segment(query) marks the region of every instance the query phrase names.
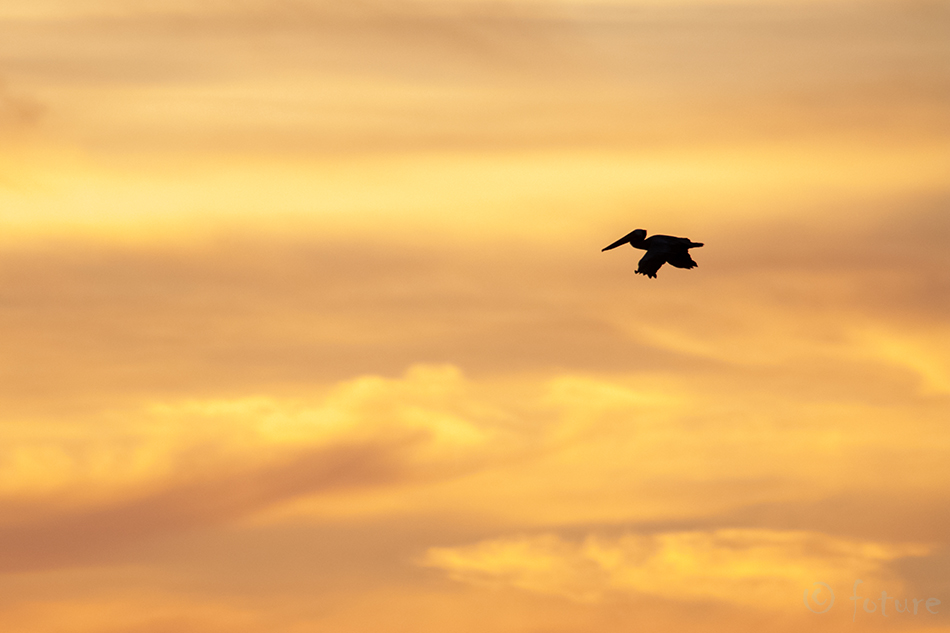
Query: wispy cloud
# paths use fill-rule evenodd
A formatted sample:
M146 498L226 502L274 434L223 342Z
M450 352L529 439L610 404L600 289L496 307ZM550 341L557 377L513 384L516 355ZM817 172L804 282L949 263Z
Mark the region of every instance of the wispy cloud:
M0 630L22 633L377 631L408 623L419 632L676 630L711 632L838 626L804 619L800 583L874 581L941 594L949 513L946 417L950 365L948 223L948 15L942 3L523 1L217 1L37 0L0 7ZM705 241L694 271L668 270L652 281L633 276L638 251L599 251L625 232L638 228Z
M17 55L0 60L44 95L57 143L77 144L97 152L227 151L334 155L340 152L589 147L688 147L700 143L713 146L825 136L854 140L934 142L934 134L946 129L945 13L922 6L876 3L867 10L844 4L763 4L742 12L731 7L620 3L610 7L581 3L553 8L550 3L376 3L317 2L164 4L84 3L85 11L63 7L30 18L10 16L0 22L4 38L17 43Z
M421 564L440 569L456 580L477 584L511 587L583 601L597 601L626 594L654 596L686 602L715 600L757 608L801 609L797 601L790 599L818 578L833 584L846 583L855 576L879 579L887 563L904 557L925 555L930 551L926 546L885 544L837 539L813 533L760 530L720 530L712 532L677 532L646 535L630 534L614 538L591 536L579 542L552 535L509 537L453 548L431 548Z

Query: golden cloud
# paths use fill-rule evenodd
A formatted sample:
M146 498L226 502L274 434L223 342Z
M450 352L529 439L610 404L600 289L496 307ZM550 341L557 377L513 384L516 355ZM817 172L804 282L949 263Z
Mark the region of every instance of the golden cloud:
M419 631L629 630L630 600L643 630L761 630L761 605L803 630L784 610L812 583L883 579L895 569L903 581L943 582L944 557L919 558L946 541L950 474L945 414L950 383L948 200L947 14L939 2L853 4L797 1L723 7L726 1L230 0L38 0L0 5L0 568L4 583L0 630L21 632L383 630L396 613ZM637 227L705 241L696 271L664 270L657 281L634 277L635 253L599 249ZM431 573L408 562L432 544L422 563L467 584L431 583ZM526 591L472 592L472 582ZM327 583L313 591L309 561Z
M510 419L491 406L470 397L470 387L455 368L419 366L398 380L369 376L340 384L318 397L309 399L242 398L153 403L138 411L112 412L82 423L47 420L29 427L3 424L4 441L0 453L0 504L5 508L0 549L7 568L25 568L88 560L117 545L149 536L230 522L300 497L371 488L385 488L414 481L445 478L478 467L488 458L512 450Z
M98 492L149 488L159 481L186 482L218 471L249 468L265 468L308 453L342 447L388 447L413 454L413 461L462 464L466 457L492 443L500 449L509 433L510 415L470 396L471 387L456 368L449 366L417 366L398 379L368 376L345 382L314 398L245 397L234 399L194 399L146 404L141 410L107 413L98 418L98 430L47 421L29 428L5 425L0 489L7 495L25 495Z
M750 607L800 609L801 589L819 581L835 585L845 584L855 578L880 578L887 575L885 564L903 557L927 555L932 549L918 544L892 544L834 538L819 533L750 529L724 529L712 531L673 532L653 534L626 534L619 537L589 536L582 541L571 541L552 534L501 538L453 548L431 547L420 564L445 571L452 579L473 584L511 587L583 601L597 602L612 596L645 595L686 602L719 601Z

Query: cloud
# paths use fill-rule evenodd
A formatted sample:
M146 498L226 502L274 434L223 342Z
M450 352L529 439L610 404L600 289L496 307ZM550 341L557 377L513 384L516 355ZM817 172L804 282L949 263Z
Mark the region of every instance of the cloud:
M244 633L267 630L267 616L262 611L246 605L230 604L220 599L180 595L157 592L145 594L132 590L127 586L116 586L107 594L61 597L52 602L21 601L6 608L4 614L4 628L11 633L32 633L38 631L59 631L73 633L162 633L173 630L185 633L222 632L233 631Z
M874 493L890 498L903 487L918 485L924 471L931 492L922 492L910 506L926 505L944 482L931 469L943 453L926 432L897 433L897 429L931 429L937 415L897 406L889 414L870 406L827 404L773 391L728 393L699 374L689 381L647 374L608 378L563 373L549 378L469 378L453 367L419 365L397 378L367 375L307 392L275 396L154 399L134 407L4 422L0 464L3 516L2 532L7 570L85 563L153 537L262 519L273 522L401 513L465 512L517 524L669 520L711 521L768 499L784 508L834 494ZM798 529L823 528L846 535L862 529L835 513L812 512ZM770 528L778 518L746 513L744 520ZM885 474L872 467L884 452L896 470ZM781 412L756 413L752 397ZM799 463L806 450L810 456L807 468Z
M315 401L275 400L267 398L156 403L141 411L101 416L76 430L76 423L48 422L26 431L4 424L5 441L0 453L0 486L3 490L2 567L6 570L82 563L144 538L224 524L301 497L390 487L455 476L479 466L487 458L512 450L505 428L511 421L490 406L466 396L467 386L457 371L449 367L417 367L397 381L370 376L343 383Z
M705 518L701 525L720 527L739 525L755 528L765 528L783 530L810 530L843 537L890 542L910 541L933 544L943 543L943 536L950 525L950 513L947 509L946 493L941 487L928 493L920 483L907 482L902 485L892 485L900 476L896 475L890 483L886 481L863 490L852 488L845 492L843 488L831 494L807 500L763 501L732 509L718 516ZM938 438L936 433L930 436L931 440ZM855 472L856 479L862 476Z
M580 542L565 540L553 534L502 538L454 548L438 547L429 549L421 564L445 571L454 580L482 585L510 587L582 601L599 601L609 597L646 595L685 602L716 601L766 609L801 609L794 597L817 580L841 587L855 577L880 579L887 563L910 556L925 556L931 549L921 545L905 544L901 545L838 539L815 533L766 530L734 529L705 532L677 532L653 534L627 534L613 539L592 535Z
M946 482L939 441L946 382L945 325L936 319L935 298L908 288L944 256L938 246L943 225L929 208L911 208L903 223L887 212L858 232L850 221L828 222L821 230L789 234L783 221L762 220L713 235L689 234L707 242L698 271L668 271L657 283L647 284L598 251L613 236L529 241L468 243L457 238L417 247L399 232L386 241L329 241L311 237L222 237L220 242L140 248L89 245L9 247L0 255L3 429L1 485L13 524L119 505L177 489L184 498L200 498L230 481L261 480L262 496L228 503L212 522L227 523L322 493L320 480L283 493L271 475L342 449L367 452L368 477L355 490L348 513L412 503L412 508L461 507L529 524L711 517L768 500L785 505L874 490L891 499L910 487L920 492L915 503L928 505ZM887 262L891 277L881 281L877 251L889 243L902 255ZM393 490L392 483L415 490L367 501L362 490ZM183 526L205 522L184 510ZM322 499L303 512L320 517ZM928 248L913 250L916 235Z
M938 539L946 517L926 509L944 503L943 409L947 376L945 309L944 194L933 193L943 154L890 155L829 172L844 155L796 153L724 155L717 151L675 157L594 155L445 157L351 162L346 168L275 161L167 173L71 165L20 191L4 190L4 220L65 241L26 245L9 232L0 255L3 433L0 451L5 571L100 565L141 549L152 539L197 530L220 531L255 520L316 522L370 514L463 515L531 530L578 523L683 522L710 535L714 525L822 531L840 538ZM630 251L610 260L598 250L632 223L705 241L697 272L667 271L656 284L637 284ZM621 582L590 561L578 541L498 545L499 549L552 558L564 581L544 591L583 599L643 591L643 581ZM868 519L906 490L916 491L901 511L915 521L856 521L843 502L863 494L860 517ZM604 550L628 564L635 546L607 540ZM756 201L789 198L795 200L760 217ZM282 234L272 212L303 210ZM764 585L784 592L792 581L783 576ZM511 577L533 586L537 578L516 569ZM858 217L863 198L885 198ZM71 233L75 225L91 227L82 239ZM129 225L143 232L141 239L123 234ZM743 200L748 185L759 198Z
M422 462L464 463L467 454L492 442L501 448L510 419L507 414L471 397L470 388L455 368L422 366L411 368L402 379L367 376L338 384L321 396L276 399L267 397L153 402L137 410L101 412L88 419L44 419L28 429L7 423L3 429L6 434L3 487L8 494L52 492L102 486L120 490L125 486L144 486L154 478L183 484L230 471L266 474L273 468L294 470L297 459L318 461L325 450L332 459L333 451L392 451Z
M736 6L627 2L395 2L38 0L0 6L0 136L0 222L0 629L6 631L383 630L408 621L414 630L525 631L653 630L732 631L809 627L779 603L784 595L806 617L800 593L815 581L852 583L852 569L892 591L916 584L941 591L941 552L947 527L948 256L946 11L937 3L761 3ZM613 238L639 227L703 241L696 271L664 270L657 281L634 277L635 251L600 253ZM527 591L473 591L478 583Z
M727 7L678 7L620 3L612 8L584 3L552 9L551 3L329 2L164 3L160 6L111 2L86 5L86 11L59 6L43 19L8 19L0 22L0 33L17 48L9 63L49 98L60 142L110 154L180 151L187 153L257 152L337 156L340 152L589 147L631 148L736 144L813 135L869 140L876 147L882 138L935 144L947 125L942 15L883 2L868 11L837 5L833 11L808 3L757 6L751 19Z
M232 465L223 472L194 477L186 482L152 481L153 491L132 493L129 498L100 501L94 505L72 509L68 500L65 508L45 507L39 499L32 511L42 517L0 527L2 537L0 570L7 572L87 564L146 538L217 525L295 496L390 484L403 477L395 448L388 446L356 445L307 451L257 467L243 468ZM24 510L13 505L6 510ZM17 519L8 513L7 520Z
M618 211L603 210L590 222L558 216L571 230L568 236L539 225L540 236L530 234L533 216L526 212L505 226L500 217L486 219L477 236L432 228L418 236L409 217L385 239L377 233L391 224L334 230L333 238L318 237L306 223L295 238L282 234L247 237L255 222L231 234L221 226L182 245L167 241L145 247L92 244L73 239L69 246L8 244L0 255L0 269L7 309L0 313L0 339L7 354L0 361L0 374L10 389L0 396L11 408L28 399L50 402L50 390L84 400L121 392L176 397L245 390L267 394L272 385L334 382L365 374L397 375L415 363L449 363L476 374L515 372L685 372L690 375L740 372L742 380L766 380L756 367L799 381L806 390L828 387L869 398L906 394L907 385L893 375L899 372L937 395L946 381L944 312L947 258L939 243L947 232L933 209L937 202L901 198L862 222L844 215L820 224L815 218L730 220L729 229L694 226L688 217L643 219L651 231L689 234L708 243L697 256L701 268L687 272L669 269L649 286L632 277L636 252L599 253L614 233L595 229ZM626 230L632 220L616 217L611 224ZM830 378L821 382L806 379L818 373ZM865 374L866 380L849 380L847 374Z
M10 88L7 81L0 77L0 133L16 132L35 126L45 113L45 107L37 100Z

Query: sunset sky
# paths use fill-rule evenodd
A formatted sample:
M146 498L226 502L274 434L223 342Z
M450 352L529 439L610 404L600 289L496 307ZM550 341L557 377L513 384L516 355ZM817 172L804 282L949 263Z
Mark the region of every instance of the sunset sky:
M0 0L0 633L565 633L950 630L950 2L793 0ZM633 274L642 251L600 249L635 228L702 241L693 271L664 267L656 280ZM867 612L850 598L856 579L860 597L920 599L918 613ZM802 598L817 582L834 590L835 602L826 614L811 613Z

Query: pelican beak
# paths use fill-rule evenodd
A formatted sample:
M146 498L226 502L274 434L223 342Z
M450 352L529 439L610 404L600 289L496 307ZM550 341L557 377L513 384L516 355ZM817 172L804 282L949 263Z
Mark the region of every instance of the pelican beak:
M630 240L633 235L635 231L630 233L618 240L602 249L602 252L609 250L630 242Z

